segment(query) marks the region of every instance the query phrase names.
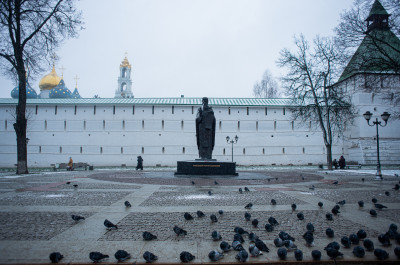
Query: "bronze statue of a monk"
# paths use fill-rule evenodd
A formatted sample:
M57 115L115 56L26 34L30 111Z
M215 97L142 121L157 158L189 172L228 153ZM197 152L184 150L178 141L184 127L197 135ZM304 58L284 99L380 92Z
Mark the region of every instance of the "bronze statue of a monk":
M207 160L212 159L212 152L214 147L215 141L215 131L216 121L212 107L208 106L208 98L203 96L202 103L203 104L202 108L199 108L196 118L196 136L200 159L204 159Z

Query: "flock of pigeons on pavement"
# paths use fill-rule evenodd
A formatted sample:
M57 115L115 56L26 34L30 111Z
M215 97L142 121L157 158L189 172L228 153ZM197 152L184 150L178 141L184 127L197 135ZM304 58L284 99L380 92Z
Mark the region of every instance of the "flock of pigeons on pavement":
M335 241L331 242L324 248L327 256L334 260L335 264L337 258L343 257L343 253L340 251L341 245L345 248L350 248L354 246L352 253L359 258L364 258L366 251L373 252L378 260L383 260L388 259L389 253L381 247L387 247L392 245L391 240L395 240L396 244L400 245L400 235L396 224L390 224L388 231L379 235L378 239L380 246L375 248L373 241L367 238L367 232L361 229L348 236L343 236L340 241L341 244ZM215 241L220 241L220 250L214 250L210 251L208 256L211 261L217 261L223 258L228 253L232 251L236 253L235 258L241 262L246 262L250 257L257 257L270 250L267 246L255 233L246 231L242 228L238 226L232 229L235 233L231 244L223 240L219 231L213 231L209 238ZM278 237L275 238L273 242L276 248L279 259L283 260L287 259L288 252L293 252L296 260L303 261L303 253L295 243L296 239L284 231L280 231ZM310 221L306 226L306 230L302 236L306 246L309 247L314 247L314 226ZM340 214L340 208L346 204L345 199L336 203L332 210L325 215L327 221L332 221L334 217ZM118 262L122 262L131 258L131 254L124 250L119 250L113 255ZM271 216L265 226L266 232L271 232L279 227L279 221ZM93 262L100 262L104 259L109 258L109 256L100 252L90 252L89 257ZM184 250L179 256L181 261L186 263L194 260L195 256ZM154 253L147 251L143 253L143 259L148 263L155 262L158 258ZM259 221L251 216L250 212L245 212L244 216L245 220L252 223L253 227L258 227ZM52 252L49 257L52 263L58 263L64 256L58 252ZM187 235L187 231L175 225L172 229L177 237L183 237ZM219 210L216 214L209 215L212 224L218 222L218 218L224 215L223 210ZM150 232L146 231L142 235L145 241L157 240L157 236ZM314 261L320 260L322 256L322 252L316 249L311 251L311 255ZM375 208L379 211L389 207L379 203L376 198L372 198L372 202ZM115 229L119 227L106 219L103 224L108 230ZM335 233L333 229L327 228L325 232L328 238L333 238ZM186 221L194 220L194 216L187 212L183 216ZM76 222L86 219L78 215L71 215L72 219ZM394 247L394 253L400 260L400 246ZM197 218L204 218L207 216L201 211L196 211ZM377 217L378 213L375 209L371 209L370 212L371 217ZM304 220L304 213L298 212L296 217L300 220ZM247 237L249 242L248 252L244 247L245 237ZM400 180L392 189L396 191L400 191ZM252 203L248 203L244 208L251 210L253 205ZM297 204L291 204L292 212L296 212ZM127 200L124 204L128 209L132 206ZM358 204L360 208L364 207L364 202L359 200ZM318 208L323 209L323 203L318 201ZM275 199L271 199L271 204L276 205L277 203ZM385 195L390 197L390 193L386 190ZM245 187L245 192L250 192L249 188ZM243 189L239 188L239 193L243 193ZM212 196L211 190L207 193ZM332 184L337 185L337 180ZM310 189L316 188L311 185ZM213 182L218 186L218 182ZM196 184L192 181L192 185Z

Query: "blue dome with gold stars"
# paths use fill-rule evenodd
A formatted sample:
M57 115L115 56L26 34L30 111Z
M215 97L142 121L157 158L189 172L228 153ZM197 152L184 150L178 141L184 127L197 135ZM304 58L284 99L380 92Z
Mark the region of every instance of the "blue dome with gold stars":
M63 79L61 79L61 80L57 86L50 90L49 97L50 98L72 98L72 94L70 90L66 87Z
M27 83L26 90L26 95L27 99L34 99L38 98L38 96L35 90ZM14 99L18 99L19 97L19 86L16 86L11 92L11 97Z

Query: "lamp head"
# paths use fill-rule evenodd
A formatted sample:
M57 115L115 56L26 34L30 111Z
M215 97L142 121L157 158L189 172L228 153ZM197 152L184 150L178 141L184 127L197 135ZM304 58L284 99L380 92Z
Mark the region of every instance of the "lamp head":
M363 114L364 117L367 121L368 123L371 118L373 114L371 112L367 111L367 112Z
M236 135L235 138L236 143L237 142L239 137Z
M229 142L230 138L229 136L226 136L226 141Z
M381 116L382 120L385 121L386 124L391 114L387 113L389 112L384 112Z

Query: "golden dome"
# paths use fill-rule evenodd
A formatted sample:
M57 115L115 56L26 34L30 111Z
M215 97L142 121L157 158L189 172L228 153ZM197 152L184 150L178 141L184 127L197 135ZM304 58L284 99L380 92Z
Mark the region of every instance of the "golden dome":
M53 66L52 72L42 78L39 83L39 86L40 90L50 90L57 86L60 83L61 79L56 73L54 63Z
M126 56L125 57L120 66L121 67L126 67L130 69L131 69L131 65L130 65L128 60Z

